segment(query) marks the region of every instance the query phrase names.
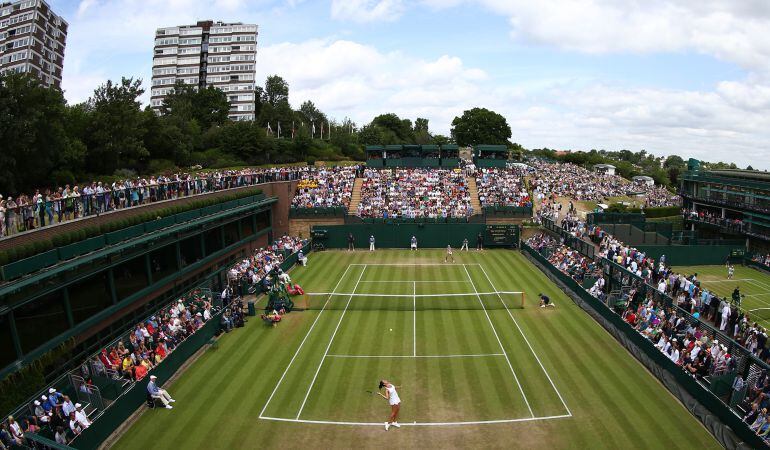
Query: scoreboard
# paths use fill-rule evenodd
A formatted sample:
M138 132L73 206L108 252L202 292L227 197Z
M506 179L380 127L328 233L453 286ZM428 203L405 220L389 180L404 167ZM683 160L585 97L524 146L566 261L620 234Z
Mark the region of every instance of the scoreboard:
M496 225L486 225L486 230L484 240L484 245L491 247L519 247L519 226L512 224L498 224Z

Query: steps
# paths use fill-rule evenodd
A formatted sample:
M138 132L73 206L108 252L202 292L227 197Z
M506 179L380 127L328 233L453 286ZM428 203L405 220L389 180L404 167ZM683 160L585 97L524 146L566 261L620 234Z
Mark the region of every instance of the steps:
M479 198L478 193L478 189L475 178L476 177L466 177L466 185L470 194L471 206L473 209L473 215L477 215L482 214L483 210Z
M353 189L351 195L351 200L349 204L348 211L348 215L357 215L358 207L360 203L361 199L361 190L364 178L357 177L354 181Z

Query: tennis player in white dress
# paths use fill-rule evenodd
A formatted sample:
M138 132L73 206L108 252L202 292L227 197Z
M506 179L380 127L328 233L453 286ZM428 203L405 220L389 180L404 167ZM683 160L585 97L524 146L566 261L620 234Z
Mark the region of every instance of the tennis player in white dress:
M386 399L391 407L391 413L388 422L385 423L385 430L387 431L391 425L397 428L401 428L397 421L401 402L400 398L396 390L396 386L391 383L388 380L382 379L379 384L379 389L385 388L385 394L379 393L384 399Z

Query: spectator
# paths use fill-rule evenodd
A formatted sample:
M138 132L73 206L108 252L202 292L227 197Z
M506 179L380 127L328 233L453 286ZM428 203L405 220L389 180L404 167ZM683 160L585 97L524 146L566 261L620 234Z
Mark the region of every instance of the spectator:
M170 404L176 401L169 395L167 391L158 387L156 383L157 377L151 374L150 380L147 386L147 390L149 394L152 398L159 399L164 404L166 409L174 409Z

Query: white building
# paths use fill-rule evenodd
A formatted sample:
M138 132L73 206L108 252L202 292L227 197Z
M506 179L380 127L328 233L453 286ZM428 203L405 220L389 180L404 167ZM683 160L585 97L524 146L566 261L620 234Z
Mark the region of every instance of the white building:
M594 171L601 174L608 175L615 175L616 167L612 165L608 164L597 164L593 166Z
M231 120L254 120L255 100L255 64L257 49L258 26L254 24L228 23L203 21L197 24L157 29L156 34L153 61L151 107L158 112L165 96L172 91L174 84L178 81L201 88L213 86L225 91L231 106L229 116Z
M654 180L652 177L641 175L637 176L634 176L632 179L633 182L639 184L644 184L649 186L653 186L654 184Z

